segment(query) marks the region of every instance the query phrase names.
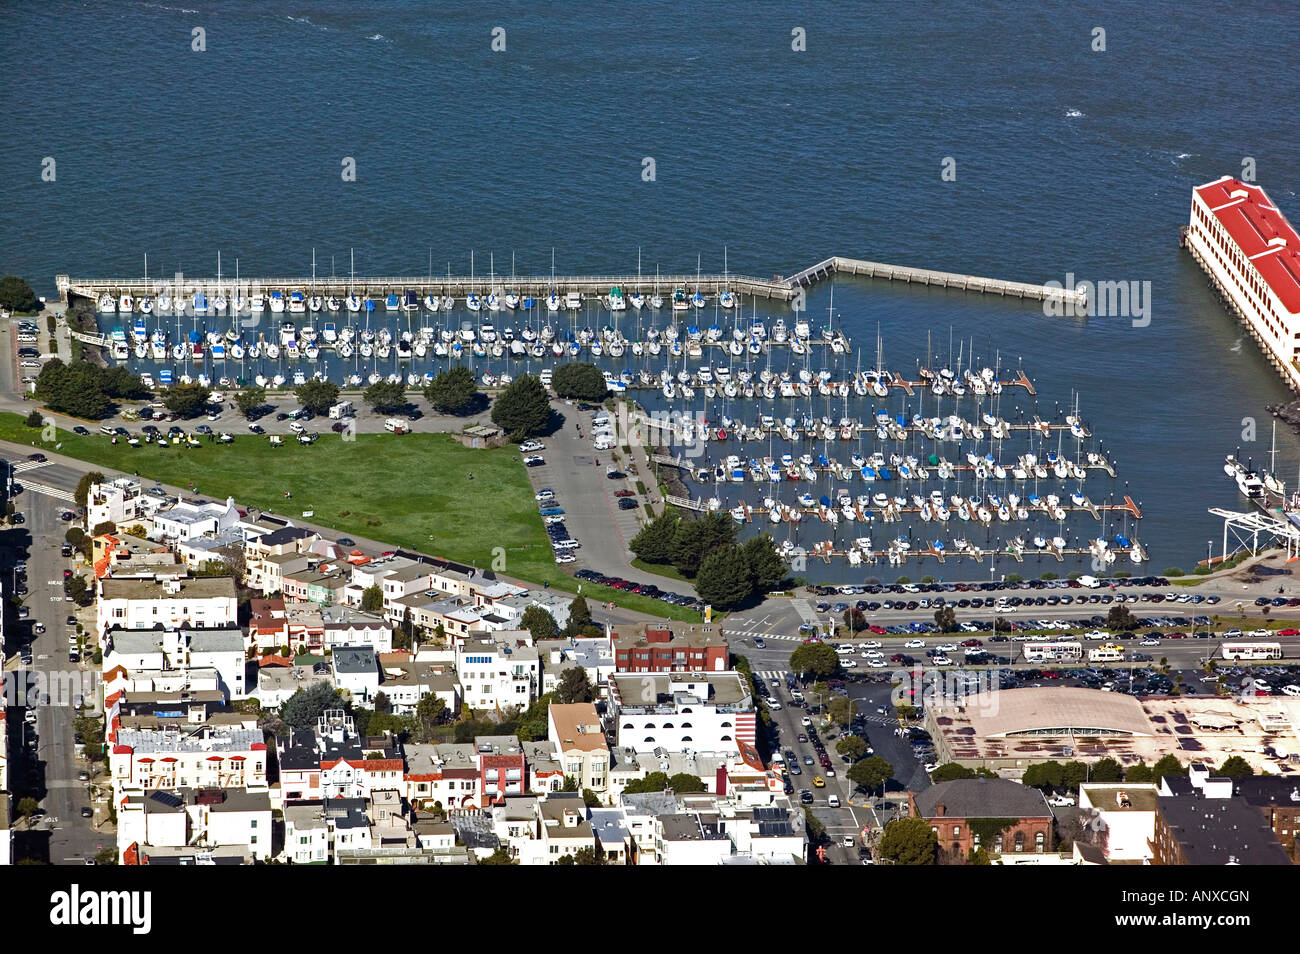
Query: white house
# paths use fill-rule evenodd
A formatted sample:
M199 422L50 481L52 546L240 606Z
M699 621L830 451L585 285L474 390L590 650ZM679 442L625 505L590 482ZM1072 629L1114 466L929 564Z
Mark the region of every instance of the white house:
M198 628L218 628L238 625L235 581L231 578L220 577L162 581L106 578L99 581L97 608L99 633L103 634L109 627L116 626L126 629L148 629L160 624L167 628L178 628L184 624Z
M657 673L615 674L610 681L610 709L615 726L617 746L641 753L662 749L672 753L695 752L725 752L738 750L740 743L755 744L756 719L751 690L745 677L735 672L685 673Z
M531 646L510 645L510 641L499 642L487 639L467 638L456 646L456 670L461 684L463 700L471 709L488 710L515 707L526 708L535 697L540 688L540 663L537 650Z
M199 537L219 535L223 531L236 527L241 518L232 497L221 503L180 501L172 507L154 514L152 538L174 541L188 541Z

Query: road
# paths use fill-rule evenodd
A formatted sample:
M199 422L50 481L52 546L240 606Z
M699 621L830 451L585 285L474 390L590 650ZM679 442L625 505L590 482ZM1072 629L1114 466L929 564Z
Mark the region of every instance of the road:
M35 738L28 729L23 747L23 771L14 775L26 788L15 795L35 794L47 816L33 831L20 836L24 852L59 864L78 863L116 841L111 831L101 832L92 827L106 818L102 801L94 821L80 817L82 808L91 805L87 782L78 779L79 771L89 770L102 780L102 763L90 763L76 756L73 725L78 694L99 693L99 681L92 665L70 663L68 637L73 631L65 619L73 614L93 633L93 607L80 610L63 598L63 571L72 564L59 553L67 525L57 517L65 504L44 494L24 491L15 501L26 522L21 527L6 532L4 559L6 591L17 584L14 563L26 559L29 618L6 625L6 631L12 636L5 650L12 653L29 633L36 681L46 698L31 706L36 713ZM12 658L6 660L6 669L15 669L18 661ZM32 632L36 623L44 624L45 633ZM22 724L22 712L12 708L17 723ZM35 767L35 774L28 776L27 767Z

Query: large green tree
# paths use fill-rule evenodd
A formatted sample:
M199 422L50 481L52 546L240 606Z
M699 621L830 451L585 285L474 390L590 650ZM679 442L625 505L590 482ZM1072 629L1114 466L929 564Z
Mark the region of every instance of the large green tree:
M176 385L168 390L163 399L164 404L169 410L183 418L193 417L202 411L209 401L210 390L206 387L197 383Z
M868 748L867 743L860 737L853 735L847 735L836 741L836 753L844 755L855 761L864 757Z
M74 361L67 365L56 357L46 362L37 378L35 385L35 395L51 409L77 417L98 419L108 416L112 409L112 401L104 386L104 373L101 369L84 361Z
M838 655L830 645L818 642L802 644L793 651L790 658L790 669L801 676L811 675L819 679L829 677L839 668Z
M644 525L629 543L629 548L638 558L649 563L664 564L672 563L675 556L675 542L679 521L675 511L668 507L663 514Z
M521 627L529 631L534 640L545 640L554 638L559 633L559 628L553 615L542 606L532 605L526 608L521 620Z
M97 470L83 474L79 480L74 492L74 500L78 507L86 507L91 485L101 483L105 480L105 475ZM69 540L74 545L79 541Z
M764 533L746 540L743 545L744 555L749 566L753 586L756 593L763 594L775 588L786 579L789 569L787 565L777 552L772 537L768 534Z
M569 398L588 401L603 401L608 394L608 387L601 370L593 364L582 362L572 362L561 365L554 370L552 378L552 388L560 398Z
M234 401L236 406L241 413L247 416L253 411L266 404L266 392L265 388L253 386L242 389L235 394Z
M338 402L340 388L335 382L313 378L306 381L295 390L295 395L300 405L316 414L324 414L328 412L329 408Z
M1105 757L1092 764L1089 777L1091 781L1101 783L1113 783L1121 781L1123 777L1123 770L1121 765L1115 758Z
M295 692L281 707L281 718L287 724L295 728L312 728L323 711L330 708L342 707L342 696L329 682L321 682Z
M491 420L505 431L511 440L520 441L545 430L550 422L552 413L548 396L538 377L531 375L522 375L514 380L496 399L491 409Z
M1159 759L1151 768L1152 781L1158 783L1164 776L1184 776L1188 774L1188 770L1175 755L1169 754Z
M560 703L565 704L594 701L594 691L584 669L574 666L563 671L560 677L556 692L557 699Z
M743 548L734 544L720 547L710 552L701 562L695 582L695 589L700 599L718 609L727 610L743 604L752 598L754 591L749 567Z
M856 703L848 697L837 695L829 701L827 708L827 715L834 722L843 727L849 726L852 722L858 711Z
M846 776L857 785L869 791L874 791L882 788L893 775L893 767L891 763L879 756L872 756L854 763L847 772Z
M402 407L406 404L405 387L401 382L392 382L385 380L381 380L371 385L363 392L363 400L376 411L382 413L389 412Z
M680 521L674 540L674 564L679 571L689 576L695 575L708 555L720 547L735 544L736 523L728 514L713 512L692 519Z
M382 588L377 584L373 584L363 590L361 606L362 610L373 613L380 612L383 607L383 595Z
M7 275L0 279L0 307L7 309L15 313L29 313L38 310L39 302L32 288L26 280L18 276Z
M932 865L937 861L937 837L927 820L917 817L892 821L886 825L877 849L879 857L894 864L911 866Z
M1226 759L1216 774L1221 777L1238 778L1255 775L1254 770L1248 762L1240 756L1234 755Z
M446 413L460 413L471 408L476 402L478 393L473 372L466 366L458 365L436 375L424 388L424 396L435 410Z
M668 786L668 777L665 772L657 771L648 774L645 778L633 780L624 787L624 793L635 794L664 791Z
M697 776L689 773L682 772L672 775L668 780L668 787L672 789L674 793L680 794L701 793L706 791L706 787L701 779Z

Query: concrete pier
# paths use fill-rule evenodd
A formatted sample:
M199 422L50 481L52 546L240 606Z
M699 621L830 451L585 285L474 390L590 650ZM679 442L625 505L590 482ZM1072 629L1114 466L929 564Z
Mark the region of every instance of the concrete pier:
M76 278L63 273L55 277L60 297L66 301L70 295L96 300L103 294L157 297L160 293L189 295L202 291L211 300L220 292L230 298L259 292L300 290L305 293L344 298L351 292L374 297L411 290L422 297L426 294L463 298L468 294L486 295L489 291L510 292L543 300L553 289L559 297L575 291L585 296L605 295L616 285L626 296L636 291L648 296L658 291L668 305L674 288L712 298L727 289L740 298L762 298L790 302L800 296L803 289L836 274L892 280L1037 300L1058 299L1085 310L1087 305L1086 295L1074 290L834 256L787 277L777 276L767 279L741 275L666 275L657 277L629 274L566 276L402 276L249 278L217 280L211 277L184 277L178 284L174 278Z

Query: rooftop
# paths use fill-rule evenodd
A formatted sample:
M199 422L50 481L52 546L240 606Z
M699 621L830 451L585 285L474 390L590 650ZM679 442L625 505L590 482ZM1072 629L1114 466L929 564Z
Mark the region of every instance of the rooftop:
M1195 188L1195 192L1202 198L1228 234L1254 266L1287 310L1293 314L1300 313L1300 238L1263 188L1226 176L1218 180Z
M1159 809L1172 834L1181 846L1189 865L1290 865L1289 858L1259 810L1245 801L1233 798L1208 798L1195 794L1176 796L1161 796L1158 800Z
M1049 818L1053 816L1041 791L1006 779L977 778L952 780L934 785L913 796L919 814L926 818L944 817L961 818Z
M236 599L235 580L229 577L200 577L179 580L179 593L167 593L166 584L145 580L106 578L101 581L101 595L104 600L121 599L140 600L224 598Z

